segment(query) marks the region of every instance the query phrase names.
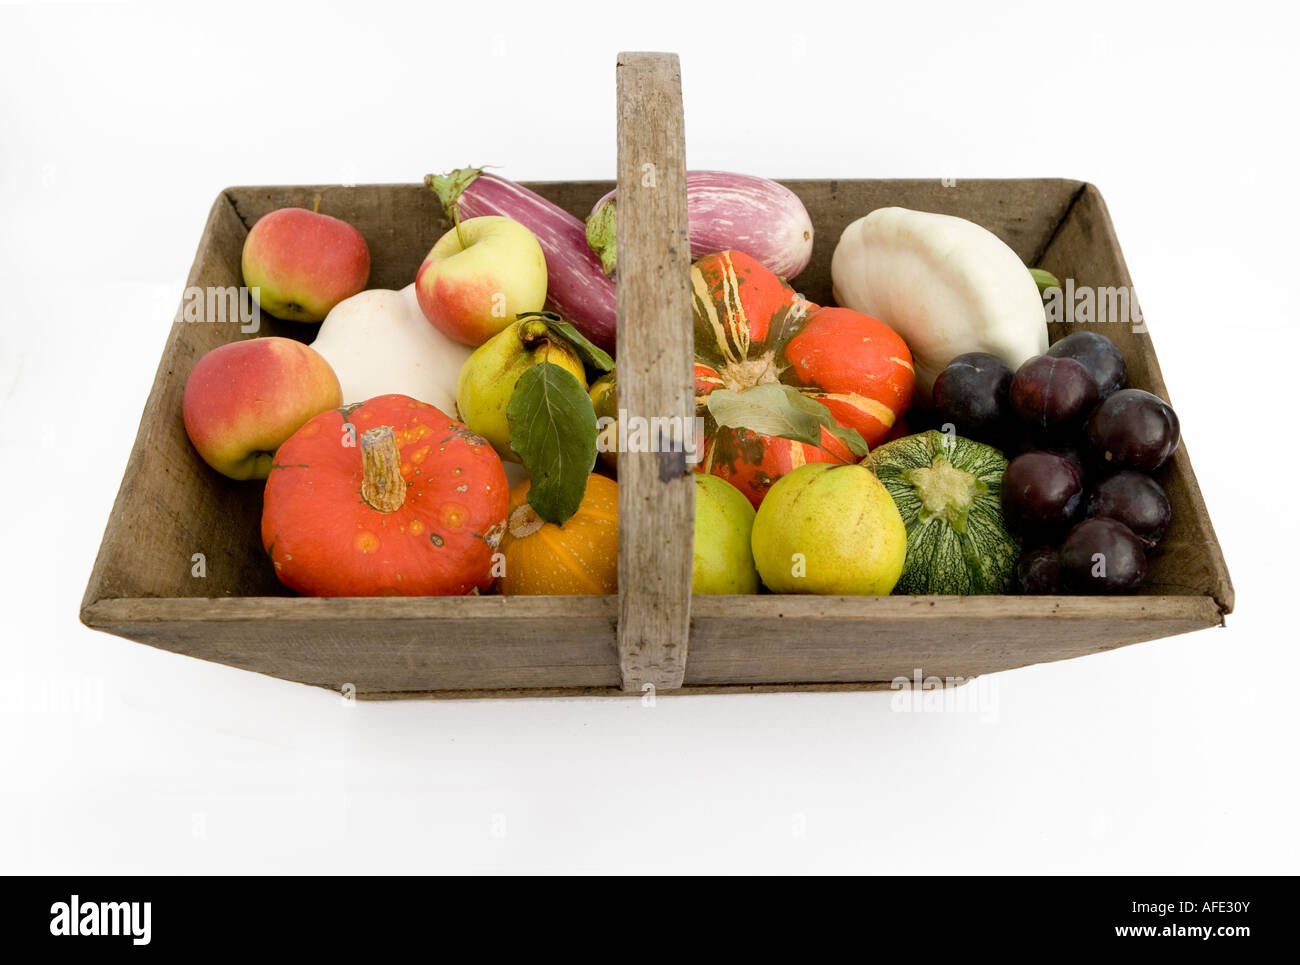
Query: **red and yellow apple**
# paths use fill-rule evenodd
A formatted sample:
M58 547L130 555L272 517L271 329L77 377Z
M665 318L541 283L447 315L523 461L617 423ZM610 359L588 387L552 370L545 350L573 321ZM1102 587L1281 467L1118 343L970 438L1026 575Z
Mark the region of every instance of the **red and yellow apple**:
M370 272L370 255L364 238L356 228L342 220L302 208L284 208L269 213L257 221L246 238L242 254L243 279L261 309L280 319L307 322L320 322L335 305L365 288Z
M183 416L186 432L201 457L216 471L237 480L267 478L277 448L315 415L343 404L339 382L327 361L311 347L288 338L262 337L228 343L205 354L191 370L184 389Z
M479 346L509 326L520 313L541 311L546 300L547 274L544 253L535 235L519 222L501 216L484 216L463 221L440 238L419 268L416 278L417 299L424 315L441 333L466 345Z

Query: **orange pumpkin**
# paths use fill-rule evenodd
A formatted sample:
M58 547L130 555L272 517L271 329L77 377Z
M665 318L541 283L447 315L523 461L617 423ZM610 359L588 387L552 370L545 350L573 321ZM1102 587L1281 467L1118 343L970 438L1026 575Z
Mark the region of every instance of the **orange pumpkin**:
M912 358L904 340L879 319L845 308L819 307L796 294L784 280L741 251L724 251L701 259L691 268L696 360L694 378L697 404L703 408L710 393L719 387L739 392L760 383L784 381L826 405L840 425L858 430L871 447L884 441L896 418L906 411L912 399L914 376Z
M691 273L697 403L703 405L708 394L717 387L740 391L757 384L778 381L785 365L781 354L787 342L800 330L816 306L794 292L788 284L750 256L734 249L707 256L694 263Z
M696 470L718 476L738 488L750 501L756 510L775 481L790 471L808 463L825 462L844 464L857 462L858 458L842 443L824 428L821 429L821 447L780 437L766 435L729 427L719 427L709 436L702 461Z
M389 395L315 416L279 448L266 484L261 537L281 582L295 591L315 596L458 595L489 588L493 558L505 527L508 489L500 458L486 441L435 407L402 395Z
M745 253L733 249L704 257L691 268L695 345L694 385L699 414L707 416L707 397L719 387L739 392L763 383L784 382L825 405L839 425L858 430L870 447L883 442L897 418L910 406L914 380L911 355L903 339L881 321L850 309L817 306L794 292L786 282ZM824 430L820 447L741 430L719 430L710 434L704 469L735 483L757 506L773 481L809 461L858 461Z
M561 525L543 521L526 499L531 484L525 480L510 491L508 523L500 546L504 561L504 572L498 579L497 588L503 595L601 595L618 593L618 486L612 479L591 473L583 499L576 513Z
M825 307L814 310L801 330L785 346L784 354L794 383L804 388L804 394L823 403L840 425L858 430L870 447L884 442L895 422L911 405L915 377L911 354L904 340L883 321L846 308Z

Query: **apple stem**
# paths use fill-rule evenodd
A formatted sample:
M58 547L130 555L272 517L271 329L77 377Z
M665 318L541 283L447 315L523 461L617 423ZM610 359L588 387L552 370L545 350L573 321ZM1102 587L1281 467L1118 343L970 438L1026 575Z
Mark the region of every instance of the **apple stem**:
M366 430L361 437L361 448L363 467L361 494L364 501L375 510L384 513L394 512L404 504L407 485L401 474L400 456L393 428L389 426L379 426Z
M466 247L464 237L460 229L460 221L458 199L464 191L483 171L484 167L466 167L441 175L427 174L423 183L437 195L446 215L453 223L462 247Z
M463 234L461 226L461 222L458 205L453 205L451 211L453 226L462 250L469 247Z
M319 210L321 202L321 196L319 193L314 196L312 211L313 209L313 213L319 213Z

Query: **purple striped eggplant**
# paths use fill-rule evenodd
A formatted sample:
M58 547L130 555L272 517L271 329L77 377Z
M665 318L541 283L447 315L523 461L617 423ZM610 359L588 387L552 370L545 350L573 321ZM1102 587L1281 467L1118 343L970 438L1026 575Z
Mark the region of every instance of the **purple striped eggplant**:
M424 182L439 198L452 221L484 216L505 216L525 225L537 238L545 254L548 276L547 308L569 321L590 340L611 354L615 350L616 294L614 281L605 274L599 260L587 245L584 222L541 196L513 182L471 167L455 170L443 175L428 175Z
M772 180L746 175L712 171L691 171L686 174L688 221L692 261L720 251L734 249L745 252L776 274L787 279L797 276L810 262L813 242L813 226L804 205L793 192ZM612 191L596 204L587 220L587 240L608 274L616 269L616 192Z

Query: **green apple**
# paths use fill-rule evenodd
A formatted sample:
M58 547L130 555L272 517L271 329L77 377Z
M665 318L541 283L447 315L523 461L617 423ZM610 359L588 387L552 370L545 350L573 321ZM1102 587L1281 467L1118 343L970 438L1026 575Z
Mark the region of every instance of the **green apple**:
M696 484L692 592L696 594L752 594L759 590L759 578L751 549L751 531L756 512L748 499L741 491L720 477L698 472L694 474Z

